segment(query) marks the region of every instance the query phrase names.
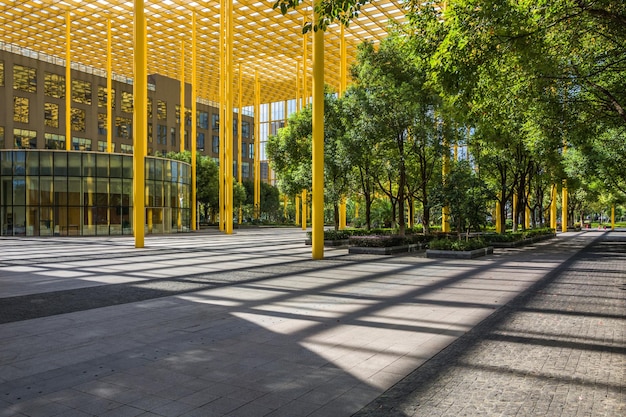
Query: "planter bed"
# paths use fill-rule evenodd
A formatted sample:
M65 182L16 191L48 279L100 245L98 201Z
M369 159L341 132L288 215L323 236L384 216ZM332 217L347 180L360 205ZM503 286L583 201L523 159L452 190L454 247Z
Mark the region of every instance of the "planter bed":
M459 259L472 259L489 254L493 254L493 246L488 246L488 247L476 249L471 251L440 250L428 249L426 252L426 258L436 258Z
M489 245L498 248L512 248L519 247L531 244L545 240L550 239L555 237L554 233L547 235L537 236L530 238L516 241L508 242L489 242Z
M384 247L373 247L351 246L349 248L349 254L366 254L387 255L391 255L405 253L415 252L423 249L424 245L422 244L407 244L409 245L404 245Z

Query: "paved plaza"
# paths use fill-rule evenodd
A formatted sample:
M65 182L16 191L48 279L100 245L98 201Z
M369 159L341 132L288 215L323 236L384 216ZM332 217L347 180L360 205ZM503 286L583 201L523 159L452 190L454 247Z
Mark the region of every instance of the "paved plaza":
M311 247L304 245L305 233L297 228L239 229L229 236L214 232L146 237L146 248L135 249L132 237L0 238L0 416L134 416L331 417L354 416L626 416L626 233L595 231L561 234L554 239L518 249L497 249L493 255L469 261L426 259L422 253L393 257L348 254L347 249L326 249L324 260L311 261Z

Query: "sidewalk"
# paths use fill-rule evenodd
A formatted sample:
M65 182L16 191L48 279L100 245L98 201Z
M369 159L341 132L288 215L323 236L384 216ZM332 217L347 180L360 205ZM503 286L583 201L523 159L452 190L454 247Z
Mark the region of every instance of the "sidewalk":
M327 250L323 261L313 261L300 229L249 229L227 236L216 233L147 237L145 249L134 249L132 238L100 238L0 239L0 416L278 416L463 415L624 415L626 353L625 324L626 236L617 233L590 232L566 234L528 248L505 250L474 261L434 260L418 256L392 257L347 254L347 250ZM598 238L596 246L582 250Z

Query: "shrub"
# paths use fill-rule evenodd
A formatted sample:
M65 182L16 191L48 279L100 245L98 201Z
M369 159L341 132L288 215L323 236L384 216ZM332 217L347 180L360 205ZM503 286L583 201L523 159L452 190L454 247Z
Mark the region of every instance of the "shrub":
M483 248L487 246L486 242L481 238L473 238L466 240L440 239L432 240L429 244L429 249L440 250L467 251Z

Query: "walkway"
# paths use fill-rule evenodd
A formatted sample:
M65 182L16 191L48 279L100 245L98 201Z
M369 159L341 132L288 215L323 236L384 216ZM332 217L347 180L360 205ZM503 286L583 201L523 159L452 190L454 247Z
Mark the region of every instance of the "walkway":
M498 251L493 256L471 261L436 260L415 256L389 258L364 255L348 255L346 250L327 250L324 261L312 261L301 229L250 229L228 236L215 233L147 237L145 249L134 249L130 238L0 239L0 416L270 416L475 415L625 415L626 325L626 235L595 232L569 234L523 249Z

